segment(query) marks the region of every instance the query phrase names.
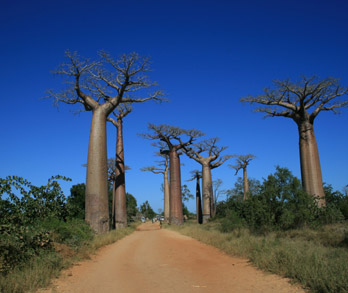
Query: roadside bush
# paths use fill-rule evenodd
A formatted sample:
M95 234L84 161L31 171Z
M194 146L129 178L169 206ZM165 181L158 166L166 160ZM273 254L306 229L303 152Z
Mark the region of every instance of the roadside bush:
M16 226L8 224L9 225L0 225L0 274L6 274L15 267L25 264L28 260L37 255L42 251L51 249L51 244L50 233L43 229L38 229L31 227Z
M1 274L6 274L11 270L24 264L35 256L39 255L42 251L52 249L52 232L46 227L39 225L48 219L55 219L58 221L65 221L67 217L66 199L57 180L70 180L61 176L56 176L49 179L47 185L38 187L33 185L25 179L15 176L10 176L4 179L0 178L0 270Z
M348 197L339 192L333 192L331 185L325 186L327 206L319 209L316 203L316 199L304 192L300 180L294 176L288 169L277 166L275 173L268 176L261 185L257 185L257 187L246 201L241 200L240 196L231 196L224 202L217 205L217 218L222 218L221 223L221 231L233 231L235 225L239 225L241 220L252 231L259 233L275 230L286 230L299 228L308 226L313 228L326 224L336 223L344 220L348 214ZM240 184L237 181L236 191ZM236 224L232 223L236 220ZM229 229L228 225L232 226Z
M93 239L94 233L90 227L86 224L84 220L78 219L70 219L65 222L55 218L52 218L48 220L41 223L36 226L40 228L44 229L50 232L50 234L52 241L66 244L74 248L81 246Z
M221 221L220 231L225 233L227 232L231 232L237 229L239 230L244 226L244 222L240 217L237 212L231 210L227 212L226 217L224 217Z

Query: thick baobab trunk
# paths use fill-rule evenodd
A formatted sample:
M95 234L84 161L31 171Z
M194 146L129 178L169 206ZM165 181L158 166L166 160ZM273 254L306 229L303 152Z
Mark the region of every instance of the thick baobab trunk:
M172 150L169 154L170 164L170 215L169 224L182 225L184 221L183 220L182 200L181 187L180 161L179 155L177 154L176 150Z
M120 119L118 120L117 131L116 156L115 183L115 195L116 229L121 229L127 227L127 218L126 203L125 180L125 171L124 158L123 135L123 127L122 120Z
M299 134L299 142L300 156L301 172L302 184L305 191L310 195L314 196L319 197L318 202L317 200L318 207L322 207L326 205L325 196L322 179L321 169L319 155L316 141L314 131L313 125L309 122L303 122L298 124Z
M197 219L197 223L202 224L202 208L201 197L199 177L197 177L196 188L196 207Z
M207 221L211 218L212 202L212 198L213 194L212 183L211 170L209 166L204 164L202 166L202 183L203 203L203 214L202 218L204 223L209 222Z
M247 168L245 168L247 167L243 168L243 185L244 197L244 201L248 198L249 194L249 186L247 174Z
M86 191L85 195L86 199L85 210L85 219L86 221L96 233L101 234L109 231L109 221L108 198L107 167L106 127L106 114L99 108L93 111L92 121L89 140L86 183Z
M165 220L168 224L169 221L170 213L170 194L169 175L169 169L166 162L166 168L164 174L164 216Z

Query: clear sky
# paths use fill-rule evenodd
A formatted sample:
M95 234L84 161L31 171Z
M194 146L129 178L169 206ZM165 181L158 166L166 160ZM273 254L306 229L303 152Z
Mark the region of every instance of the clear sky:
M135 196L140 204L148 199L153 209L163 208L163 196L160 191L162 176L140 171L141 167L154 165L154 150L150 142L136 135L147 132L147 123L168 124L185 128L196 128L206 133L208 137L221 137L220 145L229 147L224 154L253 154L258 157L249 165L249 176L261 180L274 171L276 165L289 168L296 176L300 176L297 126L294 122L283 117L263 119L262 113L252 113L253 106L238 102L242 96L259 94L276 79L297 79L302 75L341 78L341 84L348 87L348 2L344 0L225 1L187 0L80 1L64 0L2 0L0 12L0 29L1 37L0 56L1 112L0 177L11 175L21 176L38 185L45 184L50 176L58 174L72 178L72 183L62 185L67 196L71 185L84 182L86 171L82 164L86 163L91 112L73 115L74 106L61 104L58 112L51 100L42 99L48 89L60 90L61 79L49 73L64 61L64 50L69 49L94 59L101 48L115 56L134 51L152 58L152 76L170 100L169 104L135 104L134 110L124 121L125 161L132 169L126 173L126 190ZM348 109L343 109L342 114L320 113L315 122L315 129L319 150L324 181L340 191L348 182L348 132ZM213 170L213 179L223 179L223 189L232 188L238 176L226 164ZM197 163L183 156L182 181L194 194L195 184L187 181L190 171L200 167ZM108 157L115 157L115 127L108 125ZM194 211L194 202L190 201L189 208Z

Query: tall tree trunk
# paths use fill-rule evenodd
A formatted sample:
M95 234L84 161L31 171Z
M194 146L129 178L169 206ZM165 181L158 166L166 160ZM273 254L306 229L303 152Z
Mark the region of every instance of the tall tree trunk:
M107 167L106 127L106 115L101 108L98 108L93 111L89 142L86 183L86 190L85 219L86 221L96 233L101 234L109 231L109 221L108 198Z
M322 207L326 205L324 189L323 188L322 176L319 156L317 144L314 132L313 124L307 121L305 121L298 124L299 136L300 161L301 167L301 172L302 184L305 191L310 195L315 196L320 198L317 201L318 207Z
M211 218L212 202L213 191L212 187L212 183L211 170L209 166L209 165L202 164L202 183L203 203L203 215L202 220L203 218L203 223L207 223L210 218Z
M182 200L181 187L180 161L179 156L175 149L170 151L169 155L170 163L170 215L169 224L182 225L184 221L183 220Z
M245 166L243 169L243 181L244 201L248 198L249 194L249 186L247 174L247 169Z
M170 194L169 175L169 169L166 161L166 165L164 175L164 216L165 220L168 224L169 221L170 213Z
M115 178L111 181L113 182L112 191L112 220L111 218L112 224L111 224L112 229L116 229L116 193L115 191L116 187L116 183Z
M115 171L116 183L115 187L116 201L116 229L121 229L127 227L127 216L126 203L125 180L125 171L124 158L123 135L123 126L122 119L118 119L117 132L116 155L116 167Z
M199 177L197 177L196 188L196 209L197 219L197 223L202 224L202 208L201 197Z

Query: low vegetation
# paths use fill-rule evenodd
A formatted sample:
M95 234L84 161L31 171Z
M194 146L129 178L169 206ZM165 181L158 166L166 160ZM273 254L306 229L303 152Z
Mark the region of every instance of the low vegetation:
M170 228L210 245L214 246L229 254L247 258L258 268L290 278L315 292L348 292L348 266L347 262L348 252L348 198L346 190L342 193L334 190L330 185L325 185L324 189L326 193L326 207L319 208L312 196L307 195L303 190L299 179L293 176L288 169L277 167L275 173L270 175L261 183L255 180L249 180L250 187L248 199L244 201L243 186L243 180L238 180L234 188L228 191L226 200L218 203L216 217L206 225L200 225L190 222L180 227L170 226Z
M47 286L53 278L59 275L61 269L68 267L75 261L87 258L102 246L112 243L135 231L135 224L125 229L114 231L101 235L96 235L91 229L80 217L82 212L78 208L81 203L72 201L75 197L66 198L62 192L58 180L69 180L65 177L57 176L51 178L46 185L38 187L19 177L9 177L0 180L0 292L34 292L38 288ZM72 190L76 189L76 185Z
M291 230L284 232L269 232L263 235L258 235L245 228L237 229L230 232L221 232L221 222L217 220L205 225L201 225L193 223L187 224L183 226L170 226L170 228L183 234L194 238L206 244L214 246L230 255L243 257L247 258L260 269L281 275L292 279L315 292L347 292L348 288L348 266L347 262L348 252L348 225L345 223L326 226L322 227L317 230L309 229L301 229Z

